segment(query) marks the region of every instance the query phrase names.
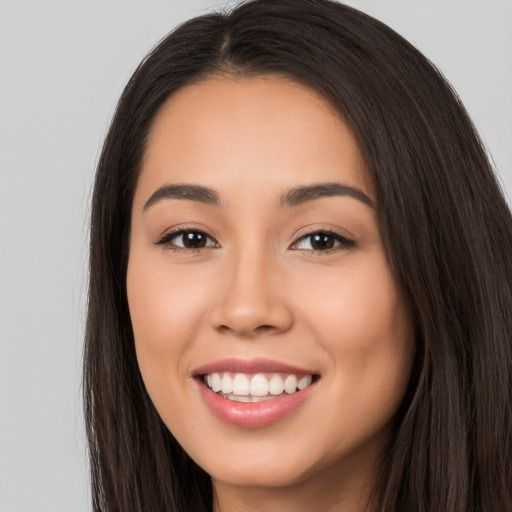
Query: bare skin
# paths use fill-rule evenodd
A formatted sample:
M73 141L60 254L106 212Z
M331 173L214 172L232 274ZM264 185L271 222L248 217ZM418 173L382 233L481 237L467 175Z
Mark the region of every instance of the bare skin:
M321 97L305 87L273 77L245 78L213 77L181 89L167 101L152 126L133 203L127 290L138 360L145 385L163 421L190 456L212 477L215 496L214 512L300 512L321 511L368 512L376 508L368 502L380 458L390 437L390 424L407 388L414 352L409 321L387 261L377 223L376 199L359 150L350 130ZM249 362L263 358L303 369L314 377L312 388L301 391L307 398L278 420L262 425L243 426L219 418L205 401L205 394L213 395L197 369L226 358Z

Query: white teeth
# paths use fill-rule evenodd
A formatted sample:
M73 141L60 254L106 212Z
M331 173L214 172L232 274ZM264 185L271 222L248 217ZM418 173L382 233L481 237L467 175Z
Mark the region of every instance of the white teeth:
M291 394L295 392L297 387L297 377L294 375L288 375L284 383L284 390L289 394Z
M298 377L292 374L273 373L269 379L266 374L261 373L252 375L241 373L234 374L229 372L215 372L205 376L204 380L208 387L217 393L221 392L224 397L230 400L245 402L258 402L264 400L271 399L284 393L291 394L304 389L312 384L312 375L306 375Z
M232 394L225 398L227 398L231 400L242 402L250 402L252 401L250 396L240 396L238 395Z
M233 390L233 382L231 376L227 372L222 376L221 383L222 388L221 386L222 393L227 394L231 393Z
M259 396L253 396L251 400L254 403L269 400L273 399L273 396L267 395L266 396L262 396L258 397Z
M212 377L212 382L211 387L214 392L216 392L220 391L222 387L221 380L221 379L218 373L214 373L210 376Z
M307 375L302 377L298 380L297 386L299 390L303 390L304 389L310 385L312 381L312 377L311 375Z
M249 378L244 374L237 373L233 380L233 393L237 395L246 396L250 395L250 389Z
M269 391L269 384L267 378L262 374L256 374L251 381L250 390L250 394L254 397L262 397L267 395Z
M284 383L282 378L278 375L273 375L268 384L269 392L272 395L279 395L283 393L284 387Z
M223 394L224 398L228 399L229 400L243 402L251 402L253 403L272 399L274 397L270 396L256 397L255 395L254 397L248 396L239 396L231 393L226 395Z

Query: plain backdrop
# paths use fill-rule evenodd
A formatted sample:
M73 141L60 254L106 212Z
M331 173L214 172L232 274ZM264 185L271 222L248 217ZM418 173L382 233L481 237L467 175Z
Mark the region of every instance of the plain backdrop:
M85 512L90 510L86 455L81 409L80 373L86 289L88 214L91 185L100 147L117 100L132 71L147 51L177 23L215 7L225 7L235 3L206 0L29 1L0 0L0 512ZM348 3L376 16L405 36L436 63L460 94L488 148L506 190L512 195L512 0L354 0Z

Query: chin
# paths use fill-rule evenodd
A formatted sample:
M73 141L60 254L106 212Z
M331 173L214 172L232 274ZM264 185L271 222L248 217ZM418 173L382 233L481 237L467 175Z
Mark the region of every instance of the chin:
M255 461L248 463L238 460L234 460L230 466L205 468L214 481L221 482L227 485L239 487L266 488L281 488L290 487L301 483L308 479L308 468L299 466L295 461L278 461L274 462L266 460Z

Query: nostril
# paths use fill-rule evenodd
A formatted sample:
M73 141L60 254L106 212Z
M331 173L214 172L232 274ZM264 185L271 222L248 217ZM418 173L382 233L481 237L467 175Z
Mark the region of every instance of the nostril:
M277 327L269 324L260 325L253 329L248 329L246 333L242 333L235 329L226 325L222 324L217 327L218 332L229 334L229 333L250 335L251 334L266 334L271 333L278 330Z
M270 332L276 329L277 328L271 325L260 325L262 326L258 326L255 330L262 333Z

